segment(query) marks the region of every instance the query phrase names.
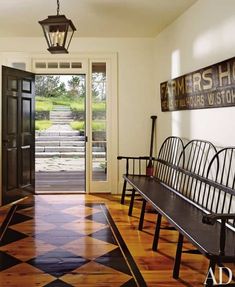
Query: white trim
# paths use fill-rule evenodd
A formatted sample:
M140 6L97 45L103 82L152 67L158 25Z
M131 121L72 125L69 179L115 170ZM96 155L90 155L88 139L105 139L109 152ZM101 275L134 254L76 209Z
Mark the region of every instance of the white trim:
M91 192L110 192L113 194L117 194L117 177L117 168L118 134L117 124L118 120L117 115L118 115L117 84L117 54L112 54L112 55L100 57L100 56L93 57L89 59L90 63L89 66L89 74L91 78L91 73L92 63L98 62L102 62L106 63L107 85L107 120L106 118L107 126L107 175L107 181L92 181L92 161L90 158L89 164L90 176L89 181L91 185ZM92 134L90 129L89 139L91 139ZM91 151L92 145L92 141L89 141ZM89 121L92 121L91 116L91 109L90 114ZM90 101L92 98L90 94ZM91 108L91 101L90 103L89 103ZM90 92L91 94L91 87Z

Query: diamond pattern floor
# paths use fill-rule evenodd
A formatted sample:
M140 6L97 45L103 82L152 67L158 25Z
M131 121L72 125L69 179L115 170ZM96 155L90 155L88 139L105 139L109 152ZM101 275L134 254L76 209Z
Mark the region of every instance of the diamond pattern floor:
M48 202L45 200L40 200L31 205L18 206L0 244L0 287L6 287L24 286L31 287L38 286L53 287L80 286L91 287L98 286L102 287L111 286L124 286L128 287L137 286L143 286L143 279L140 273L136 271L137 267L133 262L133 260L129 261L130 253L126 254L126 245L123 249L123 241L119 233L114 234L116 229L113 221L104 204L87 204L76 205L72 203L64 205Z

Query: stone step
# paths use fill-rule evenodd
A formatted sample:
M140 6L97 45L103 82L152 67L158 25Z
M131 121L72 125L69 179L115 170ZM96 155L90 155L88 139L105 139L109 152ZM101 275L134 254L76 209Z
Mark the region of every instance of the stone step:
M73 120L73 119L72 115L71 117L59 117L54 116L50 117L50 120Z
M71 122L73 121L71 120L66 120L60 121L56 120L52 120L52 123L58 125L67 125Z
M61 121L59 120L63 121L61 120L67 120L72 121L73 119L73 117L58 117L52 116L51 115L50 120L56 120Z
M48 145L44 146L36 146L36 152L85 152L85 146L81 147L67 146L53 146ZM105 152L105 151L104 147L93 147L93 152Z
M61 153L66 152L64 153L69 152L85 152L85 147L81 147L65 146L66 147L60 146L36 146L36 152L63 152Z
M83 158L85 157L85 153L83 152L69 152L65 153L55 152L36 152L35 155L36 158L51 158L55 157L64 158ZM93 152L93 158L103 158L105 161L105 158L106 154L101 152Z
M61 124L62 122L62 124L66 122L68 124L73 121L73 119L65 118L66 119L62 118L53 118L55 119L50 119L53 123L54 124Z
M70 111L63 111L59 110L61 111L56 111L52 110L51 112L50 110L50 115L57 116L71 116L72 112Z
M38 131L36 132L36 136L79 136L79 131L65 131L67 130L63 131L63 130L60 131L58 127L58 130L54 131L48 131L50 130L44 131Z
M51 111L71 111L69 106L53 106L53 110Z
M65 112L67 113L63 112L64 113L60 112L50 112L50 117L66 117L64 118L69 117L73 116L72 115L72 113L70 112Z
M64 141L65 142L70 141L74 142L72 141L81 141L79 142L83 141L84 143L85 137L83 136L62 136L58 135L52 136L45 136L41 135L43 136L36 136L36 142L47 141L47 142L50 141L54 142L56 141L60 141L60 142Z
M84 141L36 141L36 146L65 146L80 147L84 147L85 143Z

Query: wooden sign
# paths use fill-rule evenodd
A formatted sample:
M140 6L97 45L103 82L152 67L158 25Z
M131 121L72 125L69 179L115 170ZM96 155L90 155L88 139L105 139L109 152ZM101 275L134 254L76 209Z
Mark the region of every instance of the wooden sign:
M235 106L235 57L213 65L179 77L160 84L161 106L163 112L167 111L186 110L210 108L228 107Z

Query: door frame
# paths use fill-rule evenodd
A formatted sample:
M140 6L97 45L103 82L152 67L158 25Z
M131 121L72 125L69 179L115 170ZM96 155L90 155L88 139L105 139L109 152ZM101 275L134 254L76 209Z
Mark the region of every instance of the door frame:
M110 74L109 90L110 94L110 106L112 111L111 115L110 128L109 138L113 140L110 143L110 176L111 180L108 192L112 194L118 194L118 165L117 161L119 132L118 131L118 57L117 53L77 53L65 55L53 55L43 54L27 53L16 52L14 53L2 53L1 56L2 63L10 67L14 67L14 63L24 63L27 70L32 72L36 74L50 74L66 74L66 70L60 69L60 73L56 68L55 70L51 69L49 71L46 69L38 69L35 65L38 60L51 62L56 61L66 61L74 59L76 61L82 62L84 64L83 69L78 70L74 69L74 74L80 73L84 73L89 76L91 72L89 69L89 64L92 60L95 61L108 61L109 65L108 69ZM90 191L90 179L87 175L86 180L87 193L101 192L99 190L95 191ZM1 143L2 131L1 129L0 136L0 148L2 148ZM0 171L0 181L2 184L2 174ZM0 97L0 109L2 104L2 97ZM2 86L1 79L0 75L0 86ZM0 160L0 164L2 164L2 157ZM86 164L89 164L88 158ZM87 117L91 117L88 114ZM88 169L89 165L86 165Z
M56 73L36 73L35 76L35 80L37 76L77 76L81 75L85 76L85 81L86 95L84 103L85 105L85 127L86 129L87 122L86 124L87 118L87 107L86 109L87 103L87 95L88 83L87 85L88 78L86 74L80 72L80 73L66 74L64 73L58 74L58 72ZM87 152L86 132L86 130L85 129L85 136L84 142L85 146L85 159L84 161L85 165L84 169L85 177L84 185L85 189L84 193L81 191L74 191L71 193L76 194L86 194L87 192ZM35 192L37 194L47 194L48 193ZM61 191L57 193L65 194L65 192ZM36 172L36 160L35 161L35 174ZM35 138L35 144L36 142L36 136ZM49 192L48 192L49 195L51 193ZM35 98L35 102L36 104L36 100ZM36 157L34 158L36 159ZM36 130L35 131L36 133ZM35 146L36 148L36 145ZM36 184L35 185L36 187Z

